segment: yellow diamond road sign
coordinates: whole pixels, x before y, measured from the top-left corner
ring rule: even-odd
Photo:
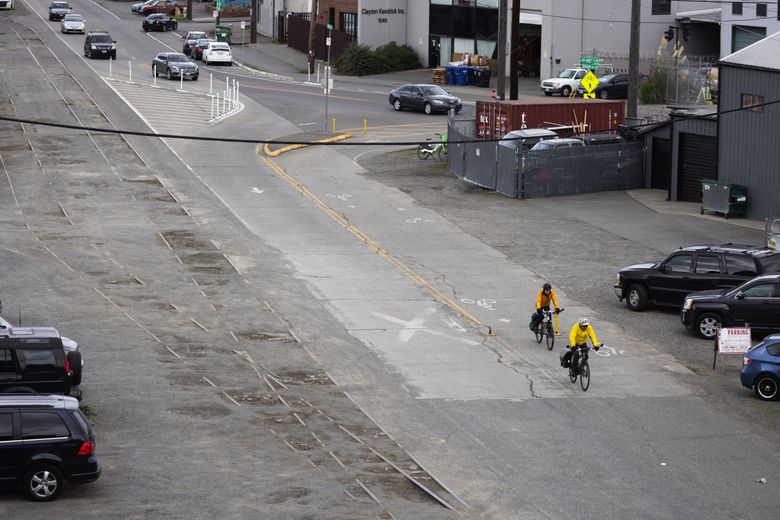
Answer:
[[[581,79],[581,84],[589,94],[595,89],[599,82],[598,78],[594,75],[592,71],[588,71],[586,75]]]

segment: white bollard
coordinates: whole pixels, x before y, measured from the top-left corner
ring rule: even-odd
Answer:
[[[236,80],[236,91],[235,89],[236,101],[238,105],[239,93],[240,82]]]
[[[112,63],[113,59],[109,58],[109,78],[112,78]]]
[[[211,113],[210,120],[213,120],[214,118],[214,99],[213,95],[210,99],[211,103]]]
[[[216,112],[216,116],[217,118],[220,117],[220,111],[219,113],[220,105],[220,95],[218,92],[216,95],[216,102],[215,106]]]
[[[180,71],[180,89],[178,90],[183,90],[183,71]]]
[[[210,76],[209,87],[209,95],[211,95],[213,94],[212,90],[213,82],[213,73],[210,73],[209,78]]]
[[[132,62],[130,61],[128,62],[129,70],[129,82],[132,83]]]
[[[316,83],[320,83],[320,63],[317,63],[317,64]]]
[[[226,97],[223,97],[222,112],[223,116],[226,111],[226,105],[227,101]]]

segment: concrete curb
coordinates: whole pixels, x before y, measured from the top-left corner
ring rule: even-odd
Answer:
[[[265,155],[272,157],[276,157],[286,152],[309,146],[309,144],[302,143],[289,145],[284,146],[276,150],[271,150],[268,143],[266,143],[263,148]],[[313,143],[326,143],[344,140],[352,137],[352,133],[345,133],[337,136],[331,137],[325,139],[313,141]]]

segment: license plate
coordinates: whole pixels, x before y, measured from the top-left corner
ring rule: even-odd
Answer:
[[[101,50],[101,53],[105,53],[103,54],[107,53],[107,50]]]

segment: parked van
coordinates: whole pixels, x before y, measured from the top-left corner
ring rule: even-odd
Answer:
[[[499,142],[500,145],[512,148],[515,150],[526,150],[530,149],[539,142],[548,139],[554,139],[558,137],[554,131],[542,128],[532,128],[530,129],[522,129],[510,131]]]

